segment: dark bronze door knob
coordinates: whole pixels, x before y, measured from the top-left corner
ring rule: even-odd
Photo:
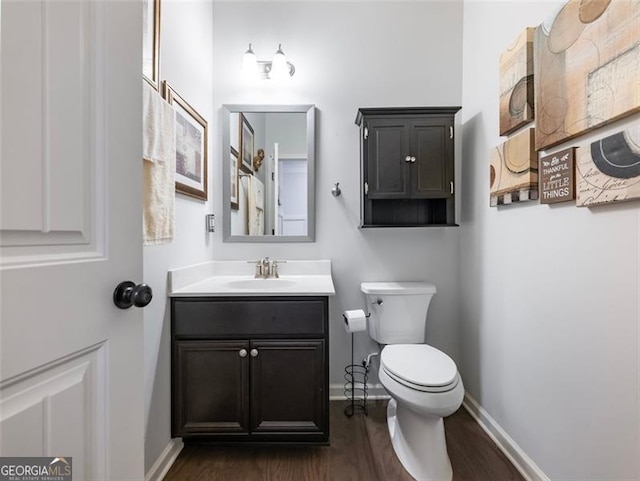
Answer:
[[[121,309],[127,309],[133,306],[140,307],[145,307],[151,302],[153,295],[152,289],[147,284],[140,284],[136,285],[133,281],[124,281],[119,284],[114,291],[113,298],[114,304]]]

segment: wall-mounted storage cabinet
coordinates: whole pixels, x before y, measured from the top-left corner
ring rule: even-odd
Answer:
[[[361,152],[361,227],[402,227],[455,225],[454,144],[454,116],[461,107],[410,107],[406,108],[360,108],[355,123],[360,126]]]

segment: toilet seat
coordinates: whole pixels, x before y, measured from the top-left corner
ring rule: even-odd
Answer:
[[[409,388],[425,392],[444,392],[455,388],[459,380],[459,376],[455,362],[447,355],[434,347],[424,344],[399,344],[386,346],[381,352],[381,368],[393,379]]]

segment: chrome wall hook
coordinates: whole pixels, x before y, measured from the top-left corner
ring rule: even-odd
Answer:
[[[339,182],[335,182],[337,183],[334,183],[334,187],[332,188],[331,193],[334,197],[337,197],[341,195],[341,190],[339,187]]]

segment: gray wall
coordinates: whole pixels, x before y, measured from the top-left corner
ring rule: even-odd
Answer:
[[[155,300],[145,311],[146,470],[157,459],[169,440],[170,396],[168,305],[166,301],[166,270],[206,260],[255,258],[332,259],[337,295],[331,299],[331,383],[342,383],[342,369],[349,360],[349,341],[341,326],[340,311],[364,305],[358,286],[361,280],[430,279],[440,289],[430,308],[428,340],[456,358],[468,391],[552,480],[638,480],[638,343],[640,210],[635,203],[581,210],[570,204],[549,207],[535,203],[497,209],[488,208],[488,152],[498,141],[498,56],[525,26],[537,26],[558,3],[550,2],[466,2],[463,10],[459,2],[253,3],[163,2],[161,74],[210,122],[210,200],[207,204],[178,196],[175,242],[167,246],[145,248],[145,280],[155,288]],[[214,211],[221,225],[222,157],[220,150],[220,106],[224,103],[312,103],[317,105],[317,241],[312,244],[259,245],[223,244],[221,230],[211,236],[203,231],[203,214]],[[357,230],[359,211],[358,129],[353,122],[358,106],[457,105],[465,106],[457,118],[463,125],[462,165],[458,167],[461,228]],[[279,41],[298,71],[287,85],[243,81],[240,71],[242,54],[250,41],[260,59],[270,59]],[[357,358],[374,348],[363,333],[356,338]],[[334,199],[329,192],[334,182],[340,181],[344,195]]]
[[[394,2],[348,3],[307,2],[275,3],[220,2],[214,5],[214,108],[220,121],[220,105],[228,103],[250,103],[315,104],[317,108],[316,242],[311,244],[222,244],[222,231],[214,235],[215,259],[250,259],[268,256],[278,259],[331,259],[337,295],[330,301],[331,348],[330,353],[331,384],[343,384],[343,368],[350,360],[350,341],[342,326],[341,311],[364,306],[364,299],[359,289],[360,282],[367,280],[432,280],[439,289],[430,309],[428,336],[430,341],[456,357],[458,305],[457,269],[458,233],[455,228],[359,230],[359,131],[354,122],[358,107],[375,106],[459,105],[461,100],[461,42],[462,3],[456,2]],[[296,68],[295,76],[283,85],[268,81],[246,81],[241,74],[242,55],[250,41],[260,60],[271,59],[279,43]],[[365,332],[356,336],[357,358],[374,349]],[[212,189],[221,192],[220,152],[213,151],[215,171]],[[334,182],[339,182],[344,195],[336,199],[329,194]],[[213,211],[222,216],[222,205],[217,197]]]
[[[168,444],[170,437],[170,310],[167,295],[167,270],[213,259],[213,244],[211,235],[205,232],[205,214],[210,213],[213,206],[220,205],[220,190],[210,182],[217,174],[220,153],[212,150],[218,145],[213,107],[212,77],[213,61],[212,37],[213,5],[208,2],[181,2],[163,1],[161,15],[161,79],[167,80],[186,101],[191,105],[209,122],[209,199],[206,203],[180,194],[176,195],[176,219],[174,240],[171,244],[144,248],[144,281],[154,288],[154,298],[151,304],[144,309],[145,409],[146,418],[145,455],[145,473],[149,470]]]
[[[145,385],[146,417],[145,468],[147,472],[162,453],[170,439],[170,377],[169,304],[166,300],[167,270],[213,259],[251,259],[267,255],[279,259],[332,259],[337,295],[331,299],[331,382],[342,384],[342,371],[350,357],[350,343],[342,327],[341,311],[364,305],[358,284],[363,280],[430,279],[440,289],[431,307],[428,340],[456,357],[458,287],[456,272],[458,233],[455,228],[359,230],[359,150],[358,130],[354,123],[357,107],[367,106],[459,105],[461,100],[462,6],[460,2],[390,3],[264,2],[253,3],[163,2],[162,6],[161,75],[209,121],[209,200],[206,204],[177,195],[176,234],[172,244],[144,249],[144,280],[154,287],[155,301],[145,309]],[[212,211],[222,226],[222,166],[221,137],[220,106],[225,103],[309,103],[317,105],[317,241],[312,244],[259,245],[222,243],[222,229],[212,235],[204,232],[204,215]],[[285,86],[266,82],[246,83],[241,76],[242,55],[251,41],[259,59],[271,59],[279,42],[296,67],[296,74]],[[358,357],[374,349],[364,333],[357,337]],[[329,192],[335,181],[340,181],[344,196],[334,199]]]
[[[460,274],[461,284],[460,369],[467,390],[552,480],[638,480],[638,389],[639,211],[637,202],[597,208],[578,208],[571,202],[550,207],[535,202],[500,208],[489,208],[489,150],[502,140],[498,135],[498,57],[525,27],[539,25],[560,3],[544,2],[466,2],[464,7],[463,132]],[[600,136],[638,119],[637,115],[586,137]]]

